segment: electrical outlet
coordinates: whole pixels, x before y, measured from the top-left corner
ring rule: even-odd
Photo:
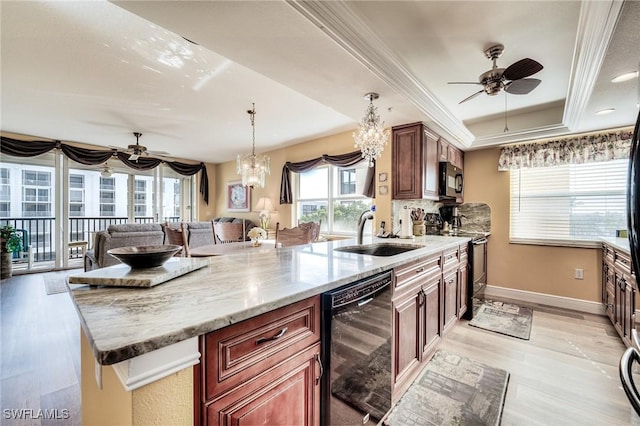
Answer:
[[[575,269],[575,279],[582,280],[584,275],[584,270],[582,269]]]

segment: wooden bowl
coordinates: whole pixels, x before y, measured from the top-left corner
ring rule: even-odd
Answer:
[[[182,248],[182,246],[176,245],[156,245],[154,246],[135,246],[115,248],[107,251],[108,254],[116,258],[133,269],[150,268],[157,267],[162,265]]]

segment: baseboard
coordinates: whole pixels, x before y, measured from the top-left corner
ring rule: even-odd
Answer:
[[[598,315],[606,315],[603,303],[546,294],[521,290],[495,286],[487,285],[484,292],[485,298],[504,298],[518,300],[525,302],[533,303],[583,312]]]

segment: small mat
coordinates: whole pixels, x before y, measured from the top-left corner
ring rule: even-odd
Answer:
[[[438,349],[421,374],[412,384],[382,423],[388,426],[434,425],[499,425],[510,374],[504,370],[491,367],[472,359]]]
[[[68,289],[66,283],[66,276],[59,276],[57,277],[48,277],[44,278],[45,288],[46,294],[49,295],[57,294],[66,292]]]
[[[484,300],[471,321],[469,325],[506,335],[526,340],[530,339],[533,312],[531,308],[496,301]]]

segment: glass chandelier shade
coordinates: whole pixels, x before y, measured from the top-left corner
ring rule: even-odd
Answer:
[[[255,103],[252,109],[247,111],[250,115],[253,135],[253,141],[252,152],[249,154],[239,154],[237,157],[237,173],[242,176],[242,186],[248,186],[252,188],[256,186],[264,187],[265,183],[265,176],[270,174],[270,158],[264,154],[255,154]]]
[[[376,93],[367,93],[364,98],[370,101],[361,123],[359,123],[357,130],[353,135],[355,142],[355,147],[360,149],[362,153],[362,158],[368,161],[370,167],[374,167],[374,160],[380,156],[389,137],[389,132],[384,130],[384,122],[380,122],[380,117],[377,112],[377,108],[373,104],[373,100],[378,99],[379,95]]]

